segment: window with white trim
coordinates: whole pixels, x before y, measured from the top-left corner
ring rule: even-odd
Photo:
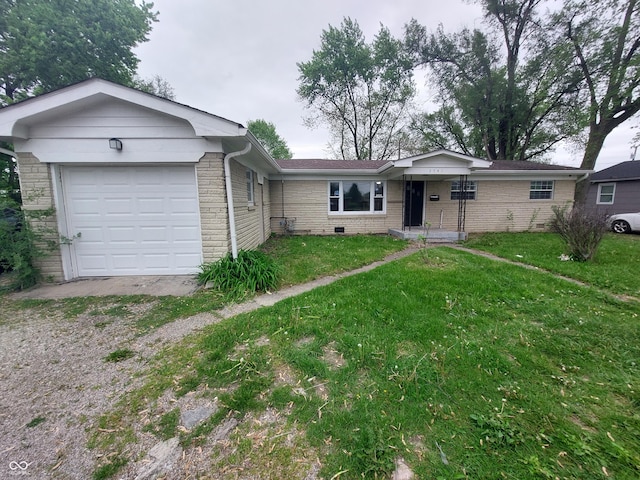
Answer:
[[[328,206],[330,214],[369,213],[369,214],[380,213],[384,213],[386,200],[386,182],[382,181],[345,181],[331,181],[327,184],[329,189],[328,196]]]
[[[598,189],[597,204],[613,205],[614,201],[615,193],[615,189],[616,183],[610,183],[608,184],[599,184]]]
[[[531,181],[530,186],[530,199],[534,200],[541,199],[552,199],[553,195],[554,181],[539,181]]]
[[[475,200],[476,198],[477,186],[476,181],[468,180],[464,184],[464,192],[462,192],[463,185],[461,181],[453,181],[451,184],[451,193],[450,200],[458,200],[462,199],[471,200]]]
[[[247,195],[247,197],[249,206],[253,206],[254,204],[254,177],[253,172],[251,169],[247,169],[246,172]]]

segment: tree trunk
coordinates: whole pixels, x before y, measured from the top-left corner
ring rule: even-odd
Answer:
[[[607,129],[605,121],[598,123],[592,123],[590,127],[589,135],[582,162],[579,168],[586,170],[593,170],[607,135]],[[588,180],[585,179],[576,184],[574,199],[574,204],[584,206],[586,200],[586,196],[588,188]]]

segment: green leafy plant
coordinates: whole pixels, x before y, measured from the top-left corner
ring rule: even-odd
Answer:
[[[105,362],[110,362],[115,363],[123,361],[128,359],[134,356],[136,353],[131,350],[126,348],[124,349],[118,349],[112,352],[105,357]]]
[[[37,426],[46,421],[46,418],[41,416],[38,416],[30,421],[26,426],[28,428],[32,428]]]
[[[209,284],[215,289],[239,296],[260,291],[268,291],[276,288],[278,284],[280,268],[271,258],[261,251],[248,251],[242,250],[238,252],[238,256],[235,260],[230,253],[216,262],[200,266],[201,271],[198,275],[198,283],[203,284]]]
[[[588,210],[581,206],[577,205],[570,209],[566,205],[562,207],[554,206],[552,208],[554,214],[550,221],[549,225],[552,231],[559,234],[566,243],[569,249],[569,255],[573,261],[588,261],[594,258],[599,245],[607,231],[606,215],[593,210]]]
[[[180,419],[180,408],[175,408],[160,417],[157,423],[151,423],[145,426],[143,430],[154,434],[163,440],[167,440],[171,438],[175,435],[176,428],[178,427]]]
[[[485,442],[489,444],[507,446],[517,445],[524,442],[526,438],[525,434],[515,426],[506,418],[498,414],[485,415],[479,414],[471,414],[470,419],[482,430],[481,434]]]
[[[423,259],[425,263],[428,262],[428,238],[429,230],[431,225],[429,222],[425,222],[423,226],[423,234],[418,235],[417,239],[420,245],[420,252]]]
[[[102,480],[110,478],[116,474],[120,468],[127,464],[127,459],[121,457],[117,457],[110,460],[110,462],[102,465],[95,470],[93,474],[93,480]]]
[[[42,225],[54,214],[54,208],[25,212],[15,203],[0,204],[0,210],[9,213],[0,218],[0,272],[11,272],[11,281],[7,284],[9,289],[20,290],[30,287],[37,283],[41,277],[40,270],[35,262],[45,256],[56,247],[56,242],[51,239],[51,230]],[[31,222],[40,224],[34,227]]]

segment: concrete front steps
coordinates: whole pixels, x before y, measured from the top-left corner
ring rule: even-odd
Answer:
[[[467,239],[467,233],[434,228],[430,228],[426,234],[427,241],[434,243],[453,243]],[[405,229],[389,229],[389,234],[398,238],[409,240],[418,240],[425,236],[425,229],[418,227],[405,227]]]

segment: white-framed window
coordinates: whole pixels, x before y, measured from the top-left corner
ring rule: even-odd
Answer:
[[[247,197],[249,207],[254,205],[254,177],[253,172],[251,169],[247,169],[246,172]]]
[[[461,181],[453,181],[451,184],[451,191],[450,200],[459,200],[463,198],[467,200],[476,200],[477,185],[476,181],[469,180],[465,182],[464,188],[464,192],[462,192],[463,185]]]
[[[614,204],[615,193],[615,189],[616,183],[609,183],[607,184],[599,184],[598,189],[597,204],[611,205]]]
[[[382,181],[348,180],[337,180],[328,182],[328,209],[330,214],[346,214],[355,213],[376,214],[385,212],[386,204],[386,182]]]
[[[553,194],[554,182],[545,180],[544,181],[539,180],[535,181],[530,181],[530,199],[534,200],[543,199],[553,199]]]

